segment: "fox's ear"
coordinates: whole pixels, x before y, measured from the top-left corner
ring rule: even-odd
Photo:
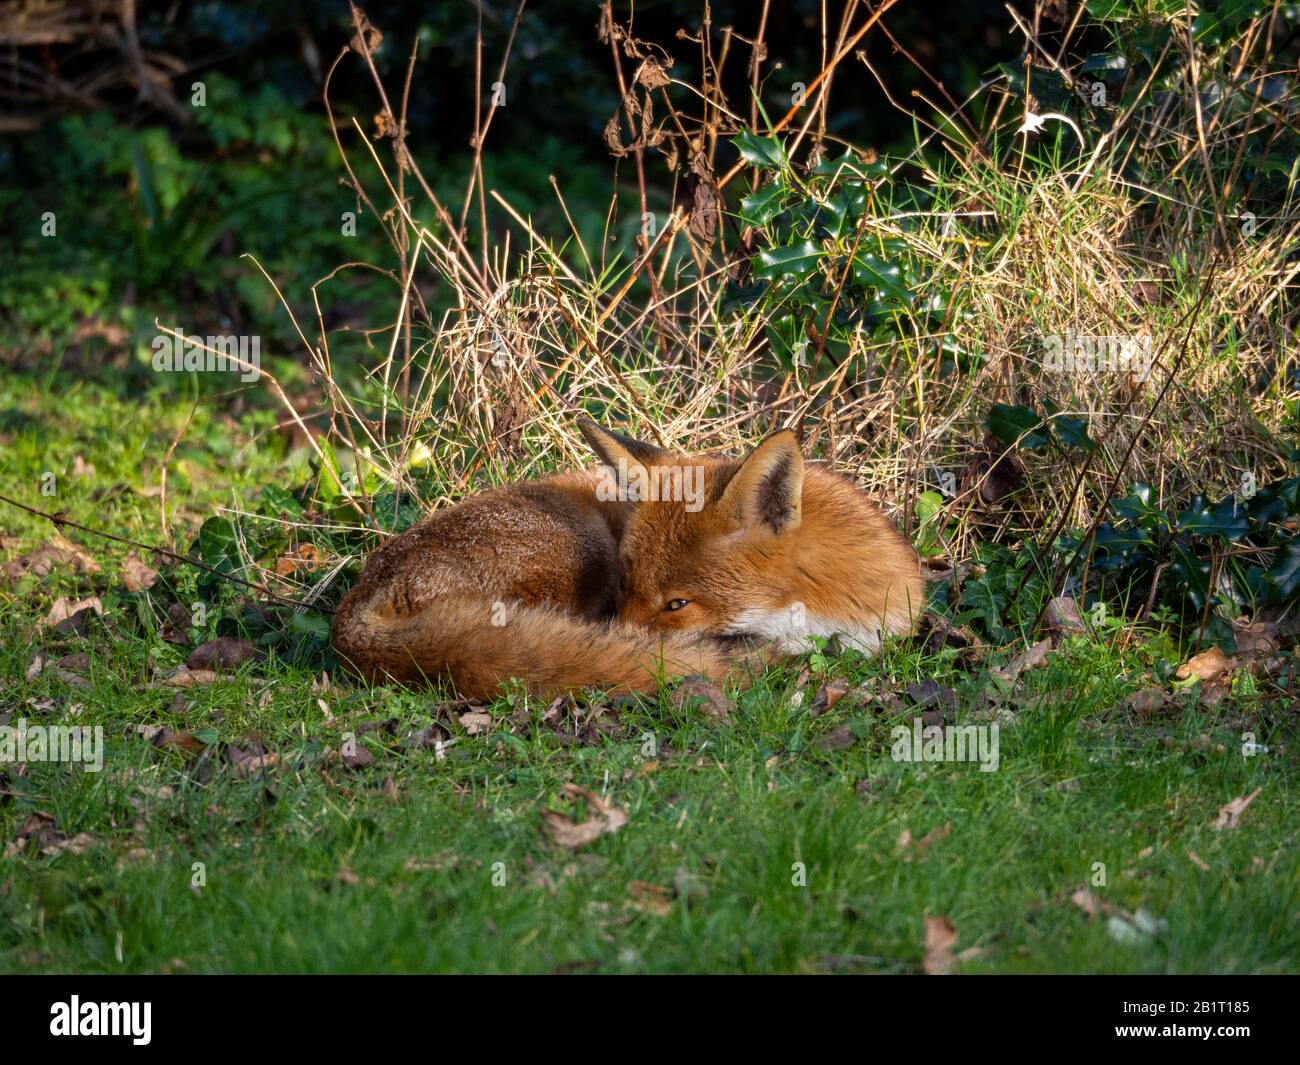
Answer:
[[[578,418],[577,425],[585,440],[602,463],[616,468],[621,458],[627,467],[654,465],[663,461],[667,453],[655,446],[625,435],[605,430],[585,415]]]
[[[804,465],[796,435],[791,430],[784,430],[767,437],[743,461],[722,493],[719,503],[721,511],[732,513],[743,527],[762,527],[773,533],[781,533],[795,528],[800,523]]]

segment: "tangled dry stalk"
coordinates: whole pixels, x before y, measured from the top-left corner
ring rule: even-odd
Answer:
[[[1112,488],[1140,478],[1175,503],[1192,491],[1226,495],[1247,470],[1263,484],[1288,462],[1287,431],[1294,403],[1294,245],[1300,226],[1290,197],[1246,218],[1244,136],[1262,130],[1280,138],[1295,127],[1296,101],[1273,92],[1276,7],[1217,51],[1174,37],[1162,59],[1184,72],[1182,85],[1142,93],[1143,107],[1112,108],[1057,138],[1034,87],[1050,74],[1074,89],[1080,76],[1067,57],[1077,18],[1046,47],[1039,23],[1016,22],[1026,41],[1022,88],[1003,72],[959,104],[948,97],[920,119],[931,131],[892,174],[929,194],[931,210],[895,209],[883,191],[872,200],[858,237],[899,239],[927,269],[922,301],[943,296],[950,308],[938,330],[902,313],[886,339],[859,332],[846,359],[785,368],[772,356],[764,332],[771,306],[729,307],[724,297],[767,237],[732,217],[725,190],[740,165],[716,178],[715,152],[735,132],[760,124],[756,107],[747,122],[720,94],[717,66],[748,48],[749,73],[758,87],[766,53],[761,32],[748,42],[730,29],[687,35],[708,75],[695,87],[671,76],[671,57],[616,22],[606,4],[600,30],[611,45],[622,102],[606,138],[635,163],[636,192],[610,202],[605,233],[620,210],[648,210],[646,166],[662,154],[679,186],[672,215],[617,261],[584,243],[558,180],[551,181],[571,232],[537,233],[526,209],[485,186],[481,162],[496,103],[484,104],[474,124],[475,163],[458,213],[437,198],[405,143],[405,108],[418,58],[413,49],[399,93],[389,93],[371,58],[379,33],[354,7],[356,36],[336,61],[367,64],[380,106],[375,139],[354,122],[338,134],[338,148],[360,205],[385,221],[392,263],[348,263],[336,270],[381,270],[393,280],[393,320],[367,334],[365,373],[342,373],[323,318],[298,330],[330,419],[318,451],[325,476],[347,486],[356,512],[376,531],[373,494],[394,489],[432,507],[479,487],[588,461],[572,421],[577,410],[683,448],[736,448],[780,424],[799,427],[809,450],[851,474],[907,528],[913,525],[917,495],[955,474],[940,526],[947,554],[955,559],[989,536],[1016,539],[1095,521]],[[1025,404],[1082,417],[1099,446],[1088,458],[1054,451],[1021,463],[984,434],[985,419],[993,403]],[[825,131],[835,73],[870,28],[888,34],[885,5],[850,4],[807,105],[784,116],[789,149],[817,161],[836,139]],[[1150,345],[1151,372],[1063,374],[1044,367],[1044,337],[1120,336]],[[837,300],[844,279],[826,276],[825,292]]]

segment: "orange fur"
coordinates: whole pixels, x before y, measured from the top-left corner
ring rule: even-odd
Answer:
[[[924,608],[925,591],[917,556],[909,544],[851,482],[819,464],[805,464],[793,433],[786,431],[768,437],[744,459],[660,452],[641,444],[634,455],[622,439],[588,424],[583,431],[607,464],[638,463],[651,472],[695,463],[703,469],[703,505],[695,512],[682,502],[646,501],[632,507],[619,545],[624,584],[620,619],[659,631],[775,639],[787,652],[807,649],[806,636],[839,633],[872,651],[883,633],[909,633]],[[668,605],[683,599],[686,604],[673,611]]]
[[[509,678],[520,678],[537,694],[550,695],[587,686],[652,692],[664,676],[702,673],[719,679],[745,658],[741,636],[773,644],[784,653],[800,650],[806,635],[842,631],[870,650],[882,632],[908,632],[923,602],[923,585],[913,550],[850,482],[818,466],[805,466],[792,433],[771,436],[743,460],[669,453],[581,422],[582,431],[604,464],[642,473],[646,484],[673,488],[673,473],[689,466],[703,475],[698,499],[608,499],[609,470],[577,471],[489,491],[431,515],[375,552],[335,614],[332,636],[338,655],[370,681],[426,682],[447,677],[468,698],[488,698]]]

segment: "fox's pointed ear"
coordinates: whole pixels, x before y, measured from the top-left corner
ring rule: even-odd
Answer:
[[[635,466],[646,466],[661,462],[667,453],[655,446],[625,435],[606,430],[584,415],[577,419],[578,428],[598,459],[604,464],[613,467],[618,467],[621,458],[629,469]]]
[[[763,528],[772,533],[782,533],[796,528],[801,520],[801,510],[804,464],[795,432],[784,430],[767,437],[744,459],[720,497],[719,508],[725,513],[731,513],[744,528]]]

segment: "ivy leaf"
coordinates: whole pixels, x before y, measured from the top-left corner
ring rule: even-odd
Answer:
[[[1300,538],[1293,538],[1285,543],[1278,551],[1267,573],[1269,581],[1274,585],[1279,601],[1287,601],[1295,597],[1300,588]]]
[[[744,160],[759,169],[784,170],[788,165],[788,160],[780,141],[774,136],[759,136],[749,131],[744,131],[732,140]]]
[[[1087,72],[1111,70],[1121,71],[1127,69],[1128,64],[1125,56],[1117,54],[1098,54],[1092,56],[1083,62],[1079,68],[1081,72]]]
[[[803,281],[813,274],[823,253],[819,247],[810,240],[806,239],[792,245],[764,250],[758,255],[760,266],[754,273],[758,277],[771,279],[787,275],[792,275]]]
[[[897,263],[888,262],[874,255],[859,252],[853,259],[853,276],[859,284],[877,289],[881,294],[905,302],[910,300],[911,292],[902,281],[901,269]]]
[[[1090,451],[1094,449],[1096,445],[1087,432],[1087,424],[1085,420],[1077,417],[1066,415],[1055,415],[1051,423],[1065,445],[1069,447]]]
[[[1094,565],[1102,569],[1114,569],[1129,564],[1137,556],[1146,554],[1150,544],[1150,535],[1146,530],[1139,528],[1117,529],[1109,523],[1103,523],[1097,530],[1094,541],[1096,552]]]
[[[1132,0],[1087,0],[1086,9],[1089,15],[1097,21],[1122,21],[1135,18],[1144,13]]]
[[[851,149],[846,149],[844,153],[835,159],[825,159],[818,164],[813,171],[813,175],[819,177],[829,177],[834,179],[855,178],[865,180],[880,179],[889,173],[888,164],[880,157],[868,162]]]
[[[275,514],[282,514],[292,518],[300,518],[304,512],[302,506],[292,494],[278,485],[265,485],[262,489],[262,498]]]
[[[758,226],[766,225],[781,212],[783,196],[787,190],[783,182],[775,181],[762,186],[757,190],[742,199],[740,214],[742,219],[748,224]]]
[[[206,520],[200,528],[198,540],[198,550],[200,558],[206,563],[214,566],[224,560],[239,560],[238,543],[233,524],[225,517],[213,517]]]
[[[1032,407],[1021,405],[995,404],[987,417],[986,427],[999,441],[1008,446],[1019,446],[1032,451],[1043,450],[1050,441],[1050,430]]]
[[[1182,580],[1187,598],[1197,611],[1202,611],[1209,597],[1209,563],[1199,559],[1186,547],[1181,544],[1173,544],[1173,552],[1175,559],[1170,568],[1173,573]]]
[[[1158,512],[1150,505],[1151,490],[1149,485],[1139,482],[1134,484],[1129,496],[1119,499],[1112,499],[1109,504],[1119,517],[1140,525],[1148,524],[1153,515],[1158,516]]]
[[[1233,541],[1240,540],[1249,531],[1249,522],[1241,507],[1237,505],[1235,515],[1230,500],[1228,506],[1221,504],[1212,510],[1202,505],[1190,507],[1178,516],[1179,529],[1183,532],[1202,537],[1218,537]]]

